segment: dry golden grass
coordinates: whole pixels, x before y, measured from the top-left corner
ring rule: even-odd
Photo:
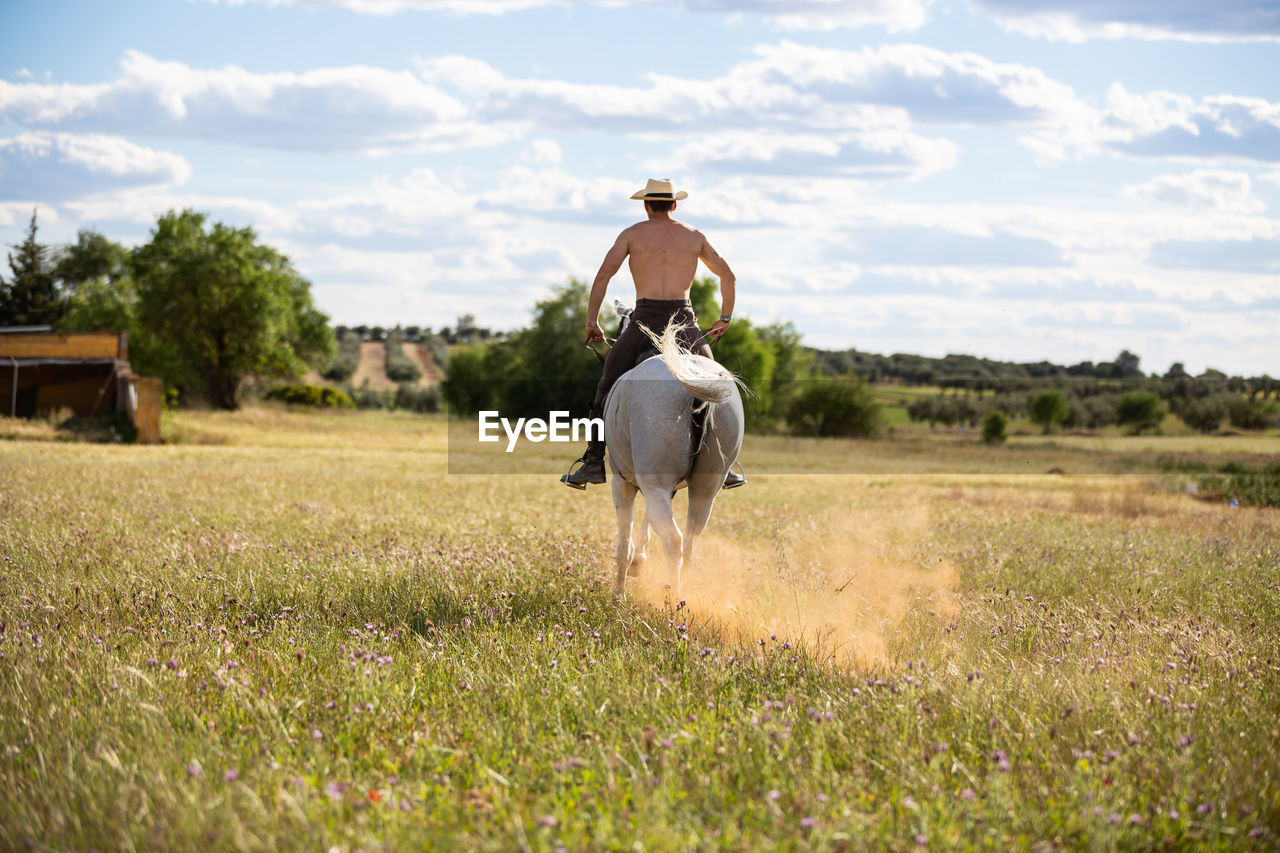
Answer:
[[[0,848],[359,849],[700,849],[1274,848],[1280,817],[1280,577],[1280,513],[1201,502],[1153,475],[1045,475],[1047,468],[1123,470],[1125,458],[1063,448],[991,453],[992,467],[968,473],[982,450],[953,444],[750,441],[747,488],[722,494],[677,600],[669,603],[658,544],[625,603],[611,598],[614,517],[607,490],[568,491],[551,475],[451,475],[445,420],[384,413],[305,413],[268,409],[167,416],[168,446],[145,447],[47,441],[33,424],[27,440],[0,443]],[[835,449],[885,467],[872,475],[780,473],[821,469]]]

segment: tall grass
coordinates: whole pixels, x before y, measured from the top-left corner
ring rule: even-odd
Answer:
[[[1280,824],[1280,577],[1280,521],[1274,511],[1214,505],[1148,488],[1140,478],[1017,476],[762,476],[722,498],[680,596],[665,591],[659,551],[624,603],[610,597],[613,518],[606,492],[571,493],[548,477],[446,476],[444,422],[384,414],[249,412],[181,415],[174,424],[191,443],[139,448],[51,442],[35,433],[0,449],[0,847],[298,849],[592,847],[696,848],[1202,847],[1274,849]],[[822,443],[791,442],[789,453],[823,455]]]

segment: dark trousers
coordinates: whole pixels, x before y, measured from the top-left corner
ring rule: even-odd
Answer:
[[[608,354],[590,411],[590,417],[602,417],[604,404],[609,392],[618,379],[635,365],[637,357],[653,344],[640,327],[645,327],[660,336],[670,323],[675,322],[686,326],[678,334],[678,341],[696,354],[712,358],[712,352],[697,324],[690,300],[686,299],[661,300],[653,299],[638,299],[629,322]],[[604,458],[605,442],[592,440],[588,445],[587,458]]]

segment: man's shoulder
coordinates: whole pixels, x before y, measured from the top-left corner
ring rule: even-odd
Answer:
[[[641,221],[624,228],[619,234],[618,240],[624,240],[627,238],[643,231],[644,227],[648,224],[646,221]]]

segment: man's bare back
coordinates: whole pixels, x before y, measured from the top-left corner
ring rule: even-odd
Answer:
[[[691,284],[696,274],[698,261],[706,242],[701,233],[686,224],[668,219],[641,222],[626,229],[619,237],[619,242],[624,244],[628,253],[628,264],[636,289],[636,298],[669,299],[688,299]]]
[[[623,260],[627,259],[638,299],[688,299],[699,259],[720,279],[722,316],[731,317],[735,296],[735,277],[728,265],[698,230],[672,218],[669,211],[657,211],[647,208],[648,219],[631,226],[621,233],[607,254],[593,283],[587,315],[587,338],[589,342],[604,339],[597,325],[598,313],[610,280],[620,268]],[[727,330],[730,322],[718,320],[705,332],[709,338],[717,338]]]

